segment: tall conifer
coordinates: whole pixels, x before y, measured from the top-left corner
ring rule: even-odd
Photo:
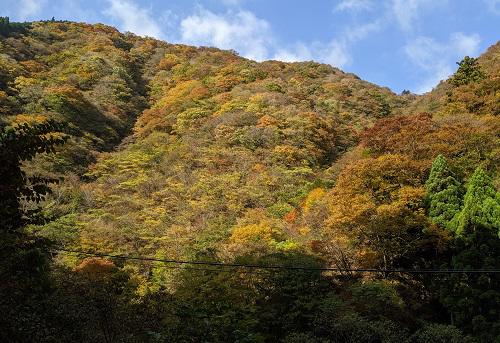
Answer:
[[[450,169],[444,156],[438,154],[432,165],[429,177],[425,185],[427,192],[428,214],[432,221],[451,230],[457,229],[453,218],[460,212],[461,206],[461,202],[463,191],[460,182],[455,178],[453,173]]]
[[[493,186],[491,179],[481,167],[478,166],[468,182],[467,191],[464,198],[464,205],[462,210],[458,216],[458,228],[457,233],[462,234],[467,227],[477,225],[482,225],[494,230],[500,234],[500,195]]]

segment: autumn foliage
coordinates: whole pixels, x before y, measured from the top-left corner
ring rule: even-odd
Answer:
[[[4,224],[15,218],[27,246],[40,239],[48,251],[27,254],[20,246],[21,266],[33,293],[26,297],[15,277],[0,286],[1,310],[23,303],[0,319],[1,338],[17,341],[162,342],[448,342],[489,342],[498,339],[498,274],[421,274],[394,270],[499,268],[500,107],[498,101],[500,44],[494,45],[478,59],[464,58],[451,78],[426,95],[397,94],[326,64],[311,62],[251,61],[226,50],[173,44],[118,31],[112,27],[59,21],[14,24],[0,17],[0,124],[4,137],[19,137],[31,126],[43,129],[36,142],[29,140],[1,146],[3,155],[16,162],[17,183],[1,189],[34,190],[32,180],[60,180],[50,185],[51,194],[29,199],[11,191],[1,202],[17,217],[5,216]],[[56,251],[57,247],[135,257],[139,259],[93,257]],[[269,269],[225,267],[220,264],[281,266]],[[21,165],[16,151],[23,147],[31,152]],[[65,144],[42,148],[38,141]],[[50,265],[36,262],[40,256],[50,257]],[[172,261],[194,261],[213,264],[191,265]],[[53,133],[49,122],[65,132]],[[359,268],[373,269],[370,273],[352,270]]]

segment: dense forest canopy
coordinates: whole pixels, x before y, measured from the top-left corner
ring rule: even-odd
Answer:
[[[278,61],[254,62],[229,51],[169,43],[118,31],[110,26],[57,21],[14,23],[0,17],[0,193],[1,233],[0,340],[8,342],[381,342],[495,342],[500,340],[500,274],[487,271],[500,270],[500,42],[478,58],[464,57],[454,74],[426,95],[397,94],[328,65],[312,62],[288,63]],[[217,263],[213,265],[164,263],[152,260],[167,260]],[[460,270],[456,273],[418,273],[419,270]],[[273,266],[279,268],[246,268],[233,265]],[[114,258],[110,255],[143,257],[139,259]]]

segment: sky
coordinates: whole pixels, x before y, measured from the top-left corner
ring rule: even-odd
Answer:
[[[389,88],[398,93],[405,89],[419,94],[429,91],[456,70],[456,63],[466,55],[476,57],[500,39],[500,0],[196,0],[0,0],[0,16],[9,16],[12,21],[30,21],[51,19],[108,24],[116,27],[121,31],[129,31],[142,36],[149,36],[175,43],[218,47],[237,51],[241,56],[259,61],[272,59],[286,61],[305,61],[312,60],[333,65],[345,71],[354,73],[363,79]]]

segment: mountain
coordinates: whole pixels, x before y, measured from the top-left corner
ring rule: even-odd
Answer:
[[[424,111],[439,114],[457,114],[462,113],[489,114],[498,115],[500,107],[497,94],[498,90],[498,79],[500,76],[499,66],[500,62],[500,42],[492,46],[482,55],[478,58],[478,62],[487,77],[478,82],[463,84],[458,87],[454,86],[449,80],[444,80],[431,92],[427,93],[414,101],[411,105],[407,107],[406,113],[418,111]]]
[[[436,278],[414,273],[359,273],[350,269],[484,269],[499,268],[500,197],[499,42],[477,59],[464,58],[455,74],[425,95],[399,95],[330,66],[313,62],[250,61],[229,50],[173,44],[120,32],[110,26],[54,21],[19,24],[0,20],[0,119],[3,127],[12,128],[54,120],[64,124],[65,144],[22,164],[27,176],[61,179],[39,205],[20,198],[23,208],[38,208],[38,221],[20,229],[32,240],[48,240],[58,252],[50,261],[48,290],[33,291],[37,299],[24,300],[24,311],[8,312],[6,334],[23,342],[35,329],[12,327],[12,323],[29,318],[49,333],[36,333],[42,342],[58,336],[65,341],[134,341],[348,342],[401,341],[422,342],[430,340],[485,342],[500,336],[498,322],[500,292],[494,286],[499,274],[478,275],[454,274]],[[218,266],[193,268],[142,260],[105,258],[99,254],[135,256],[167,260],[282,266],[278,271],[247,273],[241,268],[220,271]],[[8,307],[20,301],[16,292],[0,305]],[[60,249],[98,254],[94,258]],[[321,268],[341,268],[341,272],[321,272]],[[473,291],[471,303],[462,302]]]

